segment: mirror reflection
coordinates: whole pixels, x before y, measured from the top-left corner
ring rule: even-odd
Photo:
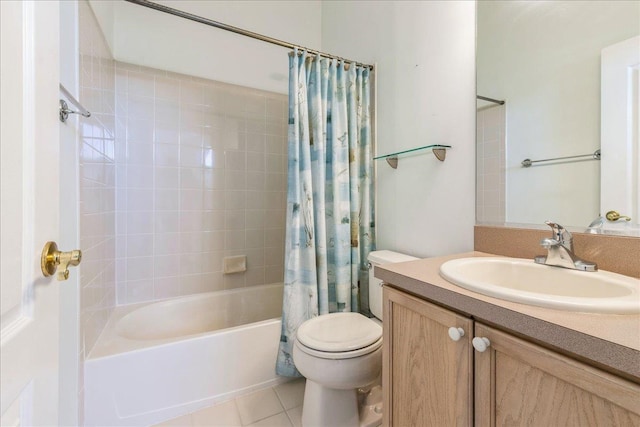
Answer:
[[[540,224],[549,218],[564,225],[584,227],[613,210],[633,219],[602,220],[595,225],[625,229],[638,223],[639,203],[638,95],[640,51],[640,3],[635,1],[479,1],[477,9],[477,95],[505,102],[503,104],[479,99],[477,103],[477,221],[483,223],[513,223]],[[593,157],[597,149],[602,151],[601,161]],[[522,164],[527,158],[531,162],[529,168]]]

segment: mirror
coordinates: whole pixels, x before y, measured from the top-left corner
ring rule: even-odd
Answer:
[[[477,223],[512,223],[541,225],[547,218],[567,226],[586,227],[601,214],[613,209],[633,217],[633,221],[603,222],[608,227],[627,229],[633,223],[638,224],[638,116],[627,126],[636,130],[636,136],[621,135],[622,147],[618,149],[605,143],[606,138],[622,133],[626,123],[609,123],[606,103],[612,104],[606,88],[600,84],[608,77],[600,71],[607,53],[626,41],[633,54],[640,52],[640,39],[628,41],[640,34],[640,3],[636,1],[478,1],[477,6],[477,95],[505,101],[503,105],[478,99],[477,105]],[[631,90],[638,81],[638,61],[621,70],[628,73]],[[613,180],[612,174],[623,165],[628,166],[622,179]],[[629,187],[616,199],[610,200],[623,180]],[[625,102],[624,93],[613,101],[614,107]],[[602,162],[593,158],[593,153],[602,148]],[[628,108],[638,108],[637,87],[634,103]],[[533,162],[529,168],[521,164],[526,158]],[[538,161],[561,158],[553,161]]]

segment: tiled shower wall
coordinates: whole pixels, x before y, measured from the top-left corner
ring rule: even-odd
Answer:
[[[80,118],[79,125],[79,195],[80,246],[83,252],[83,258],[80,267],[80,311],[79,418],[81,426],[83,419],[83,363],[103,329],[115,304],[115,204],[116,200],[115,133],[115,64],[91,8],[87,2],[81,0],[78,4],[79,22],[79,84],[80,88],[79,99],[92,114],[91,118]]]
[[[505,129],[506,123],[505,118],[506,110],[505,105],[483,107],[477,111],[477,127],[476,150],[477,167],[476,188],[476,221],[487,223],[503,223],[505,219],[506,202],[505,197],[505,164],[505,152],[506,148],[505,141]]]
[[[118,304],[125,304],[190,294],[283,281],[283,263],[286,196],[287,96],[123,63],[116,61],[117,262]],[[224,275],[222,269],[224,256],[247,255],[247,272]]]

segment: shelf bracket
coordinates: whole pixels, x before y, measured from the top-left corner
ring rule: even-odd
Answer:
[[[433,148],[432,151],[437,159],[443,162],[445,162],[444,161],[446,157],[446,149],[442,148]]]

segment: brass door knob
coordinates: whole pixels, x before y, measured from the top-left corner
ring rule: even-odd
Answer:
[[[82,252],[79,250],[74,250],[67,252],[63,252],[59,251],[56,243],[51,241],[46,243],[43,249],[41,257],[41,268],[44,276],[47,277],[52,276],[57,270],[60,265],[60,271],[58,271],[57,278],[60,281],[67,280],[69,276],[68,266],[76,266],[80,264],[82,257]]]
[[[631,218],[630,217],[621,215],[616,211],[610,211],[606,213],[606,219],[610,221],[616,221],[620,219],[623,219],[630,222]]]

